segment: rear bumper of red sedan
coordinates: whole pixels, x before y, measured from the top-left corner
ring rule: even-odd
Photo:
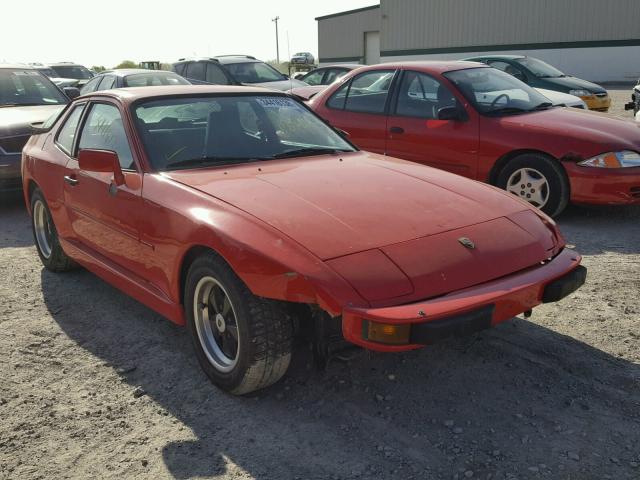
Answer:
[[[551,261],[516,274],[430,300],[404,305],[380,308],[346,308],[343,313],[342,323],[343,335],[347,341],[372,350],[392,352],[410,350],[438,341],[449,336],[469,334],[495,325],[527,311],[540,304],[556,301],[575,291],[584,283],[587,269],[579,265],[581,258],[576,252],[566,249]]]
[[[571,201],[577,203],[601,205],[630,204],[640,204],[640,167],[624,168],[606,168],[584,167],[567,161],[564,165],[569,178],[571,190]]]

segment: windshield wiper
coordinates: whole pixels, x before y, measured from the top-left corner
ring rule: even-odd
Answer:
[[[273,155],[271,158],[277,159],[293,157],[302,156],[307,156],[329,154],[334,154],[342,152],[349,152],[352,150],[338,149],[326,147],[305,147],[286,151],[278,154]]]
[[[534,111],[545,110],[550,108],[554,106],[553,103],[549,102],[543,102],[528,110],[530,111]]]
[[[521,113],[529,111],[518,107],[499,107],[501,108],[497,108],[490,110],[486,111],[485,114],[490,115],[508,114],[515,113]]]
[[[243,163],[251,161],[258,160],[254,158],[235,158],[213,157],[203,157],[201,158],[193,158],[170,163],[165,168],[165,170],[173,170],[188,167],[199,167],[214,164],[225,165],[239,163]]]

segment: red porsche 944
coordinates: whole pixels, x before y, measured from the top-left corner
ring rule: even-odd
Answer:
[[[46,268],[59,272],[81,265],[178,324],[187,324],[200,364],[216,386],[235,394],[244,394],[277,382],[289,365],[294,334],[314,324],[318,344],[330,337],[378,351],[404,351],[426,345],[448,336],[474,332],[503,322],[544,302],[557,301],[579,288],[587,276],[579,255],[567,247],[553,219],[507,192],[433,168],[359,150],[301,103],[283,93],[258,88],[205,86],[127,88],[80,96],[31,138],[23,151],[22,178],[38,253]]]

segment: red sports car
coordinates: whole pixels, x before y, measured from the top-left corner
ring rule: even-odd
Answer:
[[[584,282],[586,273],[576,252],[568,250],[554,222],[538,210],[500,190],[435,169],[358,150],[301,103],[282,93],[256,88],[208,86],[175,86],[103,91],[80,97],[64,110],[52,126],[31,138],[23,152],[23,182],[39,257],[48,269],[61,272],[78,263],[178,324],[187,324],[201,366],[216,385],[241,395],[278,381],[289,365],[294,332],[313,331],[320,351],[337,337],[373,350],[396,351],[413,349],[451,335],[477,331],[568,295]]]
[[[640,124],[610,116],[571,108],[554,107],[547,98],[511,75],[474,62],[414,62],[392,63],[357,69],[312,98],[308,104],[332,125],[349,133],[353,142],[363,149],[428,165],[498,186],[522,198],[552,216],[558,215],[569,201],[588,204],[640,204]]]

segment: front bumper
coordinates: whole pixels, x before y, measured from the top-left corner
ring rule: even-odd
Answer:
[[[602,112],[606,112],[609,110],[611,103],[611,99],[608,95],[604,96],[589,95],[589,96],[580,97],[587,105],[589,109]]]
[[[358,308],[348,307],[343,310],[342,329],[345,340],[369,349],[388,352],[412,350],[453,335],[461,335],[484,329],[512,318],[544,302],[558,301],[582,286],[586,277],[586,268],[578,266],[582,258],[576,252],[566,249],[551,261],[519,273],[426,301],[404,305],[379,308]],[[411,331],[408,344],[394,345],[367,340],[368,321],[393,325],[410,325]]]
[[[18,191],[22,190],[21,173],[21,154],[19,153],[6,154],[0,151],[0,192],[7,192]]]
[[[571,201],[575,203],[602,205],[623,205],[640,204],[640,167],[614,168],[607,168],[585,167],[572,162],[563,162],[566,171],[569,179],[571,190]]]

